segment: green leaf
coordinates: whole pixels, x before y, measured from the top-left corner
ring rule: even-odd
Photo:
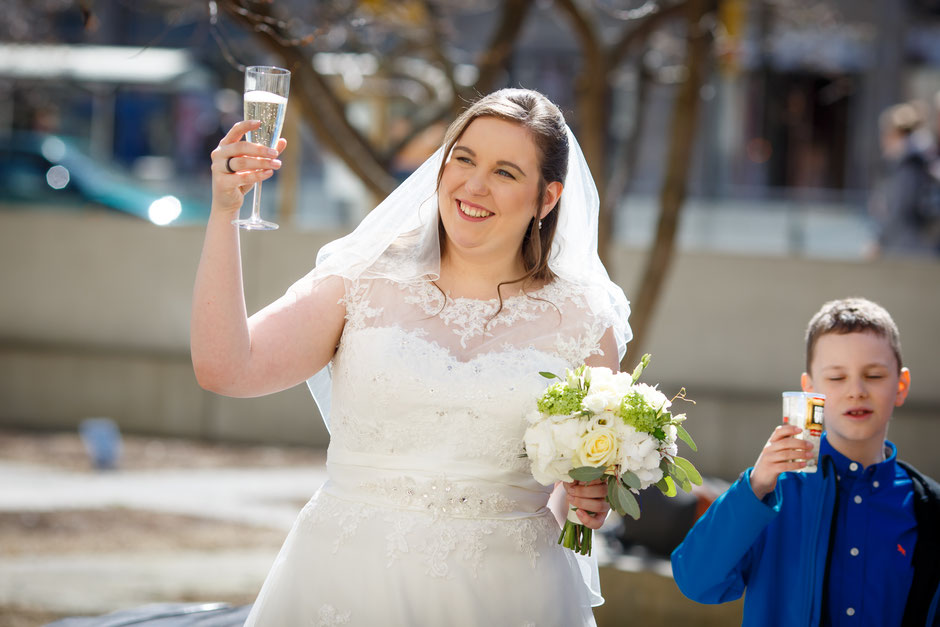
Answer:
[[[601,478],[604,475],[605,467],[597,467],[583,466],[578,468],[573,469],[568,473],[571,478],[577,481],[588,482]]]
[[[621,477],[621,479],[628,487],[639,490],[641,486],[641,482],[637,476],[631,471],[625,471]]]
[[[655,428],[652,435],[661,441],[665,440],[665,433],[662,428],[658,427],[656,428]]]
[[[691,492],[691,483],[685,471],[680,467],[675,464],[669,464],[669,474],[683,491],[687,492]]]
[[[666,497],[674,497],[677,493],[674,481],[670,476],[665,475],[656,485]]]
[[[680,467],[686,474],[689,480],[696,485],[702,486],[703,480],[700,474],[692,463],[688,460],[677,455],[674,459],[676,465]]]
[[[553,373],[544,371],[540,371],[539,374],[544,377],[548,379],[552,379],[554,378],[559,379],[561,378],[557,375]]]
[[[621,498],[626,514],[631,516],[635,520],[640,517],[640,507],[633,493],[626,489],[621,487]]]
[[[676,424],[677,434],[680,439],[684,442],[695,452],[698,450],[696,445],[691,436],[681,424]]]
[[[621,516],[628,515],[637,520],[640,515],[640,509],[635,497],[632,493],[618,481],[615,481],[610,483],[608,494],[608,499],[613,507]]]

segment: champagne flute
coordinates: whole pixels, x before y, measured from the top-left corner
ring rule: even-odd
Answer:
[[[261,120],[261,127],[247,133],[247,141],[271,148],[275,147],[280,137],[288,99],[290,76],[290,71],[282,68],[267,66],[250,66],[245,70],[244,116],[246,120]],[[254,185],[251,217],[247,219],[235,219],[232,223],[244,229],[255,230],[273,230],[278,228],[278,224],[268,221],[262,220],[260,216],[261,181]]]

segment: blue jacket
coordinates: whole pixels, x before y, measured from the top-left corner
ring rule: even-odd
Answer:
[[[794,627],[820,625],[832,515],[836,496],[835,468],[830,457],[823,456],[817,473],[782,473],[774,492],[760,502],[749,485],[750,468],[720,497],[707,510],[672,554],[673,577],[683,594],[696,602],[716,604],[737,599],[745,592],[743,625]],[[918,520],[918,539],[913,558],[915,573],[902,625],[938,627],[940,621],[940,487],[907,465],[902,465],[913,480],[915,495],[915,515]]]

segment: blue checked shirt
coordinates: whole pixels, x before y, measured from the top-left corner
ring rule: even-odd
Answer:
[[[896,462],[896,446],[886,441],[886,461],[865,468],[838,452],[823,437],[819,456],[830,455],[834,461],[838,478],[837,509],[831,552],[827,596],[827,607],[823,608],[823,625],[834,627],[852,626],[893,627],[901,624],[913,574],[912,560],[917,534],[913,505],[914,496],[911,479]]]

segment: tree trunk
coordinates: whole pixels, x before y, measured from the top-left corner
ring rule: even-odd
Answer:
[[[713,10],[716,0],[689,0],[687,11],[687,41],[686,56],[687,78],[679,87],[674,105],[666,164],[666,173],[660,195],[660,212],[655,240],[646,261],[639,289],[633,297],[633,312],[631,319],[634,337],[630,350],[630,360],[635,355],[642,355],[647,344],[653,316],[674,256],[675,240],[681,208],[686,196],[686,188],[699,116],[700,90],[704,79],[710,46],[710,35],[702,23],[707,13]]]

